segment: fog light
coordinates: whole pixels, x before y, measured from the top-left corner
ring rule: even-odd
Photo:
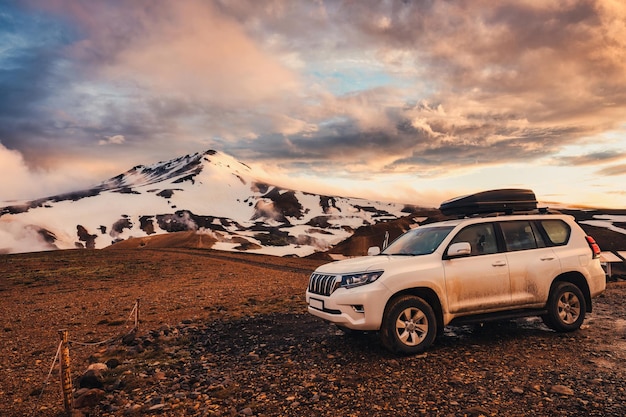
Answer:
[[[360,313],[364,313],[364,309],[363,305],[352,305],[352,309],[353,308],[355,312]]]

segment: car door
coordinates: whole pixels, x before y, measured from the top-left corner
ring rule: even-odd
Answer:
[[[499,222],[507,250],[506,254],[510,277],[512,298],[511,305],[521,307],[539,306],[545,304],[550,287],[553,278],[559,274],[561,268],[559,260],[552,247],[547,246],[534,221],[526,220]]]
[[[450,244],[462,242],[468,242],[472,248],[469,256],[443,260],[449,313],[478,313],[492,311],[511,304],[511,288],[509,278],[509,272],[506,255],[498,250],[495,225],[490,222],[470,225],[460,231],[452,240]]]

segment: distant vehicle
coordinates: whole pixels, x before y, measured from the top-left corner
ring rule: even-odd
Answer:
[[[600,249],[593,238],[587,235],[571,216],[550,213],[546,210],[538,210],[534,193],[529,190],[508,189],[489,191],[446,201],[439,207],[443,214],[462,217],[455,219],[421,226],[403,234],[381,252],[378,248],[370,248],[370,255],[321,265],[310,277],[305,297],[310,313],[342,328],[358,331],[378,331],[385,348],[400,354],[415,354],[423,351],[431,345],[446,325],[533,316],[540,316],[546,325],[558,332],[569,332],[579,329],[587,312],[592,312],[592,299],[604,292],[606,284],[605,275],[599,260]]]

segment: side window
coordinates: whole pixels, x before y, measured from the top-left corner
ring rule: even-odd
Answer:
[[[561,220],[558,220],[541,220],[540,223],[546,233],[547,237],[551,244],[557,246],[562,245],[566,245],[569,240],[571,229],[569,225]]]
[[[480,224],[471,225],[461,230],[450,243],[469,242],[471,246],[471,254],[472,256],[497,253],[497,243],[494,231],[493,223],[484,223]]]
[[[536,222],[531,222],[532,230],[537,243],[538,248],[543,248],[548,246],[546,243],[546,239],[544,238],[545,234],[542,232],[540,228]]]
[[[538,247],[533,229],[529,221],[512,221],[506,222],[499,223],[504,236],[506,247],[508,251],[516,251],[521,250],[534,249]]]

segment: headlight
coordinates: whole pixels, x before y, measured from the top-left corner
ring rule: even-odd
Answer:
[[[384,271],[377,271],[373,272],[367,272],[347,275],[343,275],[341,281],[341,287],[350,288],[367,284],[371,283],[375,281],[382,275]]]

